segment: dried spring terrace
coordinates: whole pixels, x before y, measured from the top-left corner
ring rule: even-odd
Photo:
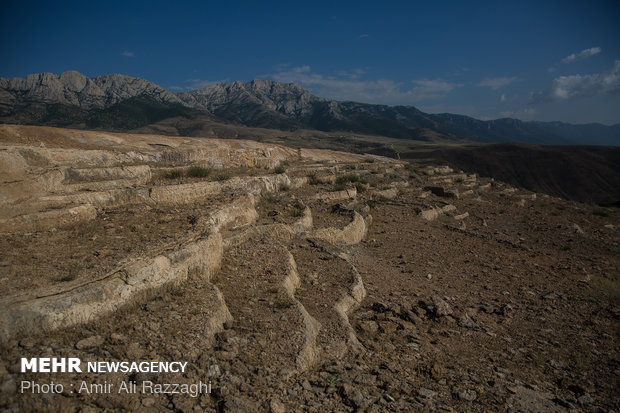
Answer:
[[[96,133],[2,126],[5,144],[0,156],[11,169],[4,170],[1,275],[6,289],[0,299],[1,407],[14,410],[51,411],[80,409],[166,411],[373,411],[468,410],[553,411],[616,408],[617,357],[618,281],[618,211],[542,196],[445,167],[410,165],[383,158],[312,150],[298,150],[254,143]],[[91,360],[185,360],[191,368],[183,375],[138,376],[131,380],[165,382],[213,381],[214,393],[194,399],[183,395],[61,395],[46,398],[16,394],[10,387],[18,380],[42,377],[16,374],[18,357],[47,355]],[[78,377],[91,382],[127,380],[121,373]],[[75,379],[69,375],[52,379],[68,383]]]

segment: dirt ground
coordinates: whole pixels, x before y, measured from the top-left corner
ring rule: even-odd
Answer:
[[[457,199],[422,194],[431,181],[418,169],[362,174],[363,181],[343,183],[346,188],[358,188],[356,200],[314,201],[313,195],[341,189],[335,183],[313,183],[298,189],[285,188],[257,199],[258,225],[293,224],[307,205],[312,211],[315,228],[344,228],[351,220],[352,209],[371,213],[372,221],[362,243],[338,246],[312,237],[311,231],[286,238],[259,234],[225,252],[220,270],[209,279],[194,276],[91,323],[44,334],[18,338],[0,346],[0,406],[7,411],[206,411],[218,412],[267,411],[349,412],[418,411],[526,412],[559,411],[611,412],[620,410],[619,382],[620,252],[620,212],[616,209],[576,203],[519,190],[513,193],[505,184],[483,180],[491,188]],[[83,360],[185,360],[190,368],[183,374],[36,375],[19,373],[19,358],[43,356],[79,357]],[[68,390],[59,395],[18,394],[21,380],[58,381],[68,389],[82,381],[103,381],[210,382],[214,391],[194,398],[184,394],[135,395],[73,393]],[[56,255],[64,248],[67,259],[44,261],[45,249],[35,235],[4,239],[24,261],[36,256],[49,266],[88,267],[93,251],[112,250],[104,222],[91,233],[57,239],[54,232],[43,241],[56,243]],[[167,234],[192,230],[189,216],[198,205],[182,211],[147,210],[106,213],[110,220],[122,220],[124,229],[140,223],[151,239],[163,242]],[[346,319],[335,310],[335,305],[360,275],[367,294]],[[8,287],[4,295],[37,281],[27,279],[17,260],[8,266],[4,257],[2,265],[26,281]],[[300,280],[291,297],[281,285],[290,270],[293,257]],[[309,368],[301,368],[298,353],[312,336],[314,359]],[[430,207],[450,205],[457,207],[430,222],[418,213]],[[231,315],[217,334],[208,336],[214,315],[225,310]],[[130,250],[153,247],[147,239],[123,238]],[[396,184],[393,199],[375,193]],[[321,326],[315,331],[302,309]],[[86,245],[82,254],[78,244],[104,242],[99,246]]]

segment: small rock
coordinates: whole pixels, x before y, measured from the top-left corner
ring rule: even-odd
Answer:
[[[311,385],[307,379],[304,379],[301,384],[302,388],[305,390],[310,391],[312,390],[312,386]]]
[[[475,390],[469,389],[465,389],[458,393],[459,399],[469,401],[473,401],[477,398],[477,394]]]
[[[346,400],[353,404],[356,408],[364,408],[369,404],[364,397],[361,391],[354,386],[346,383],[341,386],[340,391],[341,396]]]
[[[16,392],[17,390],[17,386],[15,381],[13,378],[9,378],[8,380],[4,382],[0,388],[0,393],[5,394],[12,394]]]
[[[155,398],[149,397],[141,400],[141,402],[143,406],[147,407],[151,407],[155,404],[156,400]]]
[[[441,365],[437,363],[433,363],[431,367],[430,373],[432,378],[436,380],[441,378],[445,375],[445,370]]]
[[[432,274],[428,273],[426,276],[427,280],[430,280],[428,281],[432,280]]]
[[[237,334],[235,332],[234,330],[226,330],[219,332],[217,335],[218,338],[223,341],[228,341]]]
[[[85,339],[78,341],[75,346],[77,350],[81,350],[92,349],[97,347],[102,344],[104,340],[102,336],[92,336]]]
[[[419,388],[417,392],[419,396],[430,399],[436,395],[436,392],[432,390],[425,388]]]
[[[584,234],[583,230],[577,224],[573,224],[572,226],[574,233],[582,235],[583,234]]]
[[[552,359],[550,361],[549,359],[549,364],[552,368],[560,370],[565,368],[564,364],[562,362]]]
[[[126,338],[125,336],[117,333],[112,333],[110,336],[111,340],[115,342],[121,343],[125,343],[127,339]]]
[[[439,317],[451,315],[453,311],[448,303],[438,296],[433,296],[432,301],[431,310],[435,316]]]
[[[382,333],[393,333],[397,330],[398,326],[397,324],[391,321],[378,321],[378,325],[379,329]]]
[[[505,316],[507,316],[511,314],[514,310],[514,307],[510,304],[507,303],[503,305],[498,312],[498,314]]]
[[[584,394],[578,398],[578,403],[583,406],[588,405],[593,403],[594,401],[591,396],[590,397],[587,393],[585,394]]]
[[[274,398],[270,401],[270,405],[269,403],[271,413],[285,413],[286,409],[282,402],[278,399]]]
[[[473,329],[478,327],[478,326],[474,317],[470,315],[466,314],[458,320],[458,325],[465,328]]]
[[[244,397],[239,396],[235,396],[225,401],[223,412],[252,412],[259,411],[259,406],[254,402]]]
[[[372,310],[378,313],[384,313],[388,311],[389,311],[389,307],[385,303],[379,302],[374,302],[372,306]]]
[[[35,340],[29,337],[28,338],[22,339],[19,343],[19,345],[23,348],[27,350],[31,349],[35,344]]]
[[[206,375],[207,375],[207,377],[219,376],[221,373],[220,369],[218,364],[213,364],[208,367]]]
[[[374,335],[376,334],[378,330],[378,326],[377,322],[371,321],[363,321],[359,323],[359,328],[364,332],[365,332],[370,335]]]

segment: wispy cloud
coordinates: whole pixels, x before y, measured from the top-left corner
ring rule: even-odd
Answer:
[[[340,71],[332,75],[325,75],[314,72],[309,65],[290,68],[283,68],[275,73],[264,76],[280,82],[294,82],[310,89],[317,95],[322,97],[339,100],[348,100],[369,103],[392,104],[408,104],[424,100],[441,98],[454,89],[464,85],[449,82],[441,79],[415,79],[408,83],[399,82],[389,79],[378,79],[372,80],[361,78],[366,73],[360,69],[349,71]]]
[[[551,87],[546,91],[532,93],[529,100],[533,103],[537,103],[566,100],[579,97],[620,93],[620,60],[616,60],[612,69],[608,72],[598,74],[561,76],[554,79]]]
[[[498,77],[496,78],[486,78],[477,84],[477,86],[484,87],[489,87],[495,90],[508,85],[514,82],[519,78],[515,77]]]
[[[362,34],[358,37],[362,38],[366,38],[369,37],[369,34],[364,34],[366,33]]]
[[[575,53],[570,55],[563,59],[562,58],[562,63],[570,63],[588,58],[597,54],[601,52],[602,49],[599,47],[591,47],[593,48],[585,49],[583,50],[578,53]]]
[[[121,55],[127,57],[133,57],[135,56],[133,51],[128,51],[126,50],[122,52]]]
[[[531,108],[526,108],[520,110],[510,111],[506,111],[500,112],[500,117],[514,118],[522,120],[531,120],[535,117],[536,113],[537,113],[535,109]]]

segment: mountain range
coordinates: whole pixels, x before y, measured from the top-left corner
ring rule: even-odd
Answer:
[[[611,126],[596,124],[575,125],[559,122],[526,122],[509,118],[485,121],[454,114],[427,114],[411,106],[392,106],[330,100],[318,97],[296,84],[256,79],[246,83],[238,81],[211,85],[199,90],[173,93],[144,79],[114,74],[89,78],[75,71],[68,71],[59,75],[47,73],[29,75],[24,78],[0,78],[0,122],[121,131],[139,131],[196,136],[212,135],[217,128],[239,126],[277,130],[287,132],[303,130],[379,136],[414,142],[515,142],[568,145],[577,144],[620,146],[620,124]]]

